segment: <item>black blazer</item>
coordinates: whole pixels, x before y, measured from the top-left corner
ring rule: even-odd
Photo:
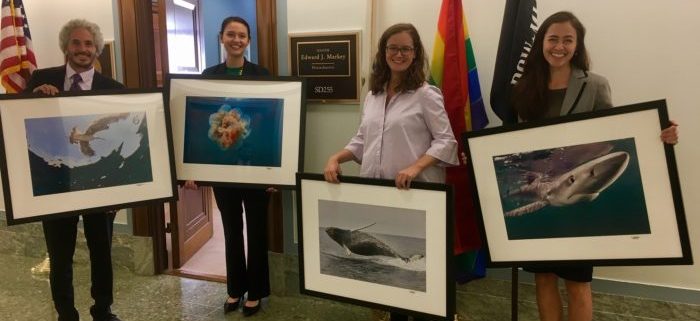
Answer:
[[[35,70],[32,74],[27,86],[23,92],[26,93],[30,93],[37,87],[46,84],[54,85],[60,91],[64,91],[64,87],[66,72],[66,65],[55,67]],[[112,79],[102,75],[96,71],[93,77],[92,90],[117,89],[125,88],[124,85]]]
[[[243,71],[242,75],[247,76],[267,76],[271,73],[265,68],[256,64],[250,62],[244,59]],[[226,75],[226,62],[210,67],[206,69],[202,72],[202,75]]]

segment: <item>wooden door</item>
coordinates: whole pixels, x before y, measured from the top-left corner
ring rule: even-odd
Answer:
[[[187,262],[213,235],[213,222],[212,189],[209,187],[201,187],[197,190],[192,190],[181,188],[178,189],[179,199],[175,206],[171,205],[170,210],[172,238],[173,265],[173,269],[179,268]]]
[[[156,79],[156,69],[160,67],[154,62],[158,54],[154,45],[155,36],[152,31],[159,22],[156,15],[157,9],[151,1],[131,0],[118,0],[121,50],[119,54],[122,60],[122,83],[129,88],[155,88],[157,84]],[[154,264],[154,273],[159,274],[168,268],[168,261],[166,245],[164,204],[153,204],[145,206],[133,208],[133,231],[136,236],[150,236],[153,240]]]
[[[172,269],[177,269],[183,265],[213,236],[212,205],[211,206],[212,194],[211,188],[201,188],[197,190],[187,190],[179,187],[179,200],[175,206],[171,206],[171,228],[173,263]],[[164,4],[165,18],[165,23],[158,32],[165,37],[165,43],[161,42],[162,46],[161,52],[179,52],[180,54],[167,57],[168,64],[167,69],[173,73],[199,73],[202,69],[200,26],[200,5],[199,0],[182,0],[178,1],[166,0]]]
[[[119,3],[124,83],[130,88],[147,88],[162,87],[163,75],[169,72],[167,42],[167,7],[173,0],[155,0],[151,1],[129,0],[120,0]],[[180,267],[213,235],[212,210],[210,203],[211,192],[201,188],[199,191],[179,191],[180,202],[170,204],[170,214],[173,255],[174,268]],[[162,204],[139,208],[134,208],[134,235],[153,236],[154,244],[155,273],[163,273],[168,267],[165,220],[165,215]],[[197,0],[188,0],[185,2],[198,4]]]

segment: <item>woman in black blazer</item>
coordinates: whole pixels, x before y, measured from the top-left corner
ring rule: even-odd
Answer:
[[[269,272],[267,252],[267,210],[269,197],[268,192],[275,191],[271,189],[247,188],[241,187],[213,187],[216,202],[221,214],[224,231],[228,297],[224,305],[224,313],[237,310],[247,291],[248,295],[243,307],[243,314],[248,317],[260,311],[260,300],[270,294]],[[248,23],[240,17],[227,17],[222,23],[219,38],[227,53],[226,62],[205,69],[202,75],[259,76],[269,75],[269,70],[245,60],[244,53],[250,42],[250,29]],[[242,202],[245,207],[247,239],[247,264],[244,247],[242,216],[243,212]],[[195,181],[186,181],[185,188],[197,188]]]

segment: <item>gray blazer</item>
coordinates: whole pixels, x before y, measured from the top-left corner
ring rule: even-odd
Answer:
[[[607,79],[594,73],[574,68],[571,74],[560,113],[561,116],[573,113],[578,113],[610,108],[612,107],[611,94],[611,90]]]

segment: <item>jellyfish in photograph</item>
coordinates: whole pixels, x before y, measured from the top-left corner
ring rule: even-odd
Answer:
[[[244,139],[250,134],[249,119],[238,110],[224,103],[216,113],[210,115],[209,122],[210,126],[209,133],[209,137],[220,146],[224,150],[228,149],[235,145]]]

